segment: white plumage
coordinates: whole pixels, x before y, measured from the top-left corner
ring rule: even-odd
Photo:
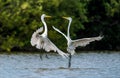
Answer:
[[[68,54],[65,53],[59,49],[48,39],[47,34],[48,36],[48,31],[47,26],[44,20],[45,17],[49,17],[44,14],[41,16],[41,21],[42,21],[44,25],[44,29],[45,29],[43,33],[41,32],[43,31],[43,27],[40,28],[36,30],[33,34],[31,38],[31,42],[30,40],[32,46],[34,46],[38,49],[43,49],[48,52],[51,51],[58,52],[58,54],[59,54],[63,57],[65,58],[68,57]],[[40,34],[38,33],[42,33],[42,34]]]
[[[41,33],[43,31],[43,27],[40,27],[39,29],[34,32],[31,38],[31,41],[30,42],[32,46],[35,46],[39,44],[39,34],[37,33]]]
[[[71,23],[72,22],[72,18],[70,17],[62,17],[64,18],[68,20],[69,20],[69,22],[67,32],[67,36],[62,32],[58,29],[53,26],[53,29],[60,33],[61,34],[65,37],[67,41],[67,47],[68,45],[67,50],[71,55],[74,55],[76,47],[81,46],[82,46],[82,47],[87,45],[91,43],[90,42],[96,41],[97,40],[98,41],[102,39],[104,37],[101,36],[88,38],[84,38],[75,40],[71,40],[69,32]]]

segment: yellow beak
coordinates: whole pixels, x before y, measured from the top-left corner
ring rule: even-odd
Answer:
[[[63,17],[61,18],[67,19],[67,17]]]
[[[44,17],[48,18],[52,18],[52,16],[45,15],[47,16]]]

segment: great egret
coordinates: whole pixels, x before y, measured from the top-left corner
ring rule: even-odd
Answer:
[[[34,46],[38,49],[43,49],[48,52],[51,51],[58,52],[58,54],[59,54],[63,57],[65,58],[69,56],[67,55],[69,54],[65,53],[59,49],[49,40],[47,34],[48,36],[48,32],[47,25],[44,19],[46,17],[51,17],[44,14],[41,15],[41,20],[44,25],[44,31],[40,36],[39,32],[40,34],[43,30],[43,27],[40,28],[34,32],[31,38],[31,42],[30,40],[32,46]]]
[[[81,46],[85,46],[89,44],[91,43],[89,42],[92,42],[96,40],[98,41],[102,39],[104,37],[101,36],[88,38],[84,38],[75,40],[72,40],[70,37],[70,32],[69,34],[70,29],[71,21],[72,23],[72,18],[70,17],[62,17],[65,19],[69,20],[69,22],[67,32],[67,36],[62,32],[58,29],[53,26],[53,29],[60,33],[61,34],[66,38],[67,42],[67,50],[70,55],[69,56],[69,65],[68,66],[70,69],[71,65],[71,61],[72,55],[74,55],[76,47]]]

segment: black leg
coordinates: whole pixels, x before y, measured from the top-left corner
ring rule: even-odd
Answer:
[[[42,57],[41,53],[40,55],[40,59],[43,60]]]
[[[46,53],[46,58],[49,59],[48,55]]]
[[[69,69],[71,66],[71,62],[72,56],[70,52],[69,56],[68,67]]]

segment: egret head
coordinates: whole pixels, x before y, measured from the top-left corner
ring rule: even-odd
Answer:
[[[42,19],[46,17],[46,18],[50,18],[52,17],[45,14],[42,14],[41,17]]]
[[[70,17],[61,17],[70,21],[72,21],[72,18]]]

